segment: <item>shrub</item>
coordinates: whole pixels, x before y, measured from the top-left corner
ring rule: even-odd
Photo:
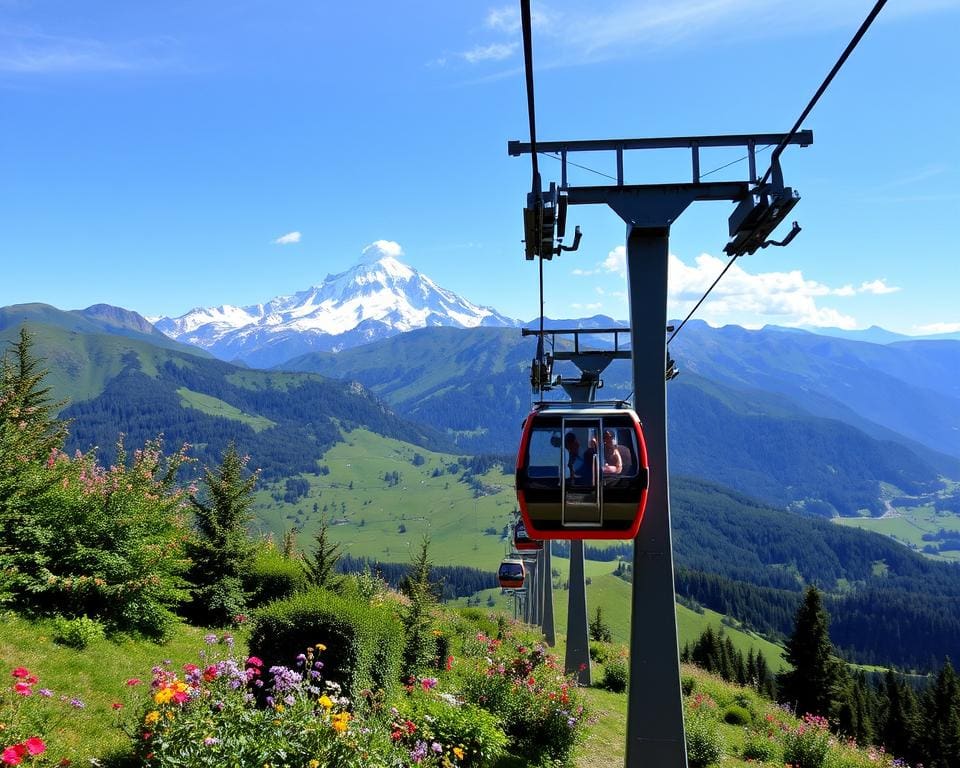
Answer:
[[[341,596],[324,590],[315,589],[308,592],[270,604],[256,611],[249,646],[252,654],[263,659],[268,666],[281,664],[300,650],[319,643],[326,646],[332,679],[341,684],[351,699],[359,700],[363,691],[381,689],[388,694],[394,690],[400,678],[403,631],[393,612],[384,605],[370,605],[354,598]]]
[[[702,768],[719,762],[725,753],[725,745],[719,723],[708,716],[702,711],[695,711],[686,718],[685,724],[688,765],[692,768]]]
[[[414,748],[417,741],[436,742],[461,747],[464,756],[457,763],[464,767],[492,765],[505,753],[508,741],[497,716],[475,705],[461,702],[449,694],[437,694],[437,689],[432,686],[433,678],[424,678],[419,681],[409,696],[399,703],[394,718],[391,723],[391,738],[395,741],[402,740]],[[411,728],[410,723],[417,727]]]
[[[628,682],[629,672],[626,661],[622,659],[613,659],[608,661],[604,668],[604,676],[601,686],[613,692],[620,693],[626,691]]]
[[[782,762],[782,752],[779,744],[771,734],[752,732],[746,736],[741,756],[746,760],[756,761],[761,763],[770,762]]]
[[[105,636],[104,628],[101,623],[84,615],[78,618],[72,619],[57,617],[54,622],[52,633],[53,640],[57,643],[81,650],[86,648],[90,643]]]
[[[272,547],[265,547],[257,553],[250,569],[244,579],[244,588],[249,595],[248,601],[251,607],[256,608],[277,600],[288,598],[305,587],[305,581],[301,565],[297,560],[285,558],[282,554]]]
[[[476,704],[501,717],[511,744],[511,752],[532,761],[552,761],[563,763],[569,760],[573,748],[583,737],[585,715],[576,683],[564,676],[555,658],[548,655],[542,645],[529,646],[519,645],[511,638],[504,642],[479,635],[476,642],[486,644],[488,655],[477,658],[472,667],[462,672],[462,692],[465,700]]]
[[[824,761],[829,749],[831,739],[826,719],[815,715],[807,714],[800,723],[794,726],[783,726],[782,739],[784,761],[792,765],[796,768],[822,768]]]
[[[681,684],[683,696],[687,697],[691,696],[697,685],[696,679],[691,676],[683,675],[681,677]]]
[[[744,726],[752,723],[752,716],[750,711],[744,707],[737,704],[731,704],[723,711],[723,721],[731,725]]]
[[[610,649],[607,643],[596,641],[591,641],[589,651],[591,660],[596,663],[601,664],[605,664],[610,657]]]
[[[68,765],[69,761],[57,762],[58,745],[52,743],[50,738],[60,720],[72,709],[81,709],[86,705],[76,697],[60,696],[43,686],[37,676],[21,666],[11,669],[5,666],[1,673],[5,679],[0,690],[0,762],[4,765],[17,765],[24,761],[31,765]]]

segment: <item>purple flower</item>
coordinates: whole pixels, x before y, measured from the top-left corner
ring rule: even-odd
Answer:
[[[218,639],[216,634],[211,633],[204,636],[204,642],[209,645],[217,644]]]
[[[53,692],[50,689],[45,688],[39,689],[37,693],[42,697],[49,698],[53,696]]]
[[[438,742],[434,741],[431,745],[432,751],[436,753],[442,753],[443,749],[442,745]]]
[[[283,700],[287,706],[293,706],[296,702],[296,698],[292,694],[288,694]]]
[[[413,762],[419,764],[427,755],[428,747],[426,741],[418,741],[414,749],[410,752],[410,756]]]
[[[80,709],[86,708],[84,702],[77,698],[72,698],[69,702],[70,706],[75,708]]]
[[[211,746],[215,745],[219,743],[219,739],[212,737],[206,737],[203,741],[205,746]]]

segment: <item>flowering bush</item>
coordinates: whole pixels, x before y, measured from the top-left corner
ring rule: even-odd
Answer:
[[[806,713],[798,725],[781,724],[784,762],[798,768],[822,768],[833,739],[829,731],[829,726],[826,718]]]
[[[187,565],[181,552],[186,525],[183,513],[187,500],[185,492],[175,486],[176,472],[186,460],[186,447],[169,457],[164,456],[158,440],[135,452],[128,468],[122,444],[118,446],[118,464],[106,470],[98,465],[92,454],[69,456],[54,449],[45,463],[30,470],[44,476],[45,492],[32,501],[30,514],[23,517],[15,534],[20,545],[14,563],[13,604],[47,613],[88,616],[101,621],[110,629],[163,638],[177,621],[170,609],[186,596],[180,576]]]
[[[394,768],[428,763],[421,747],[415,754],[403,744],[395,743],[383,726],[351,710],[351,701],[342,695],[339,684],[323,678],[322,644],[299,655],[294,667],[273,666],[266,670],[263,660],[253,656],[241,661],[230,656],[216,661],[206,656],[201,665],[188,664],[178,671],[166,665],[154,667],[149,697],[133,732],[138,758],[154,768],[201,768],[205,766],[304,766],[310,768],[334,765],[345,768]],[[433,764],[453,768],[460,765],[453,749],[441,756],[447,761]]]
[[[0,764],[6,766],[29,765],[33,766],[46,765],[50,756],[44,735],[55,725],[57,720],[68,712],[68,707],[83,708],[84,704],[79,699],[62,696],[58,697],[49,688],[39,687],[39,678],[23,666],[11,669],[10,684],[0,689]],[[51,705],[54,700],[65,706],[58,712]]]
[[[763,763],[781,761],[782,751],[779,743],[773,734],[762,732],[752,731],[747,734],[742,751],[743,759]]]
[[[463,698],[501,716],[505,730],[510,739],[512,751],[529,759],[567,762],[573,748],[584,736],[585,715],[576,683],[564,675],[555,658],[547,654],[542,644],[529,647],[489,638],[480,632],[474,642],[486,646],[488,655],[476,660],[473,667],[463,671]]]
[[[485,766],[494,764],[505,751],[509,741],[501,728],[499,718],[477,706],[461,701],[451,694],[439,692],[436,678],[427,677],[414,681],[408,688],[408,694],[391,711],[391,741],[405,743],[414,752],[422,749],[423,744],[429,745],[429,753],[441,761],[450,756],[464,766]]]

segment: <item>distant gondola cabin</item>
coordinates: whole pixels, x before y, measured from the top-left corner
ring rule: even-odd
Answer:
[[[522,559],[510,557],[503,560],[500,565],[498,572],[498,579],[500,587],[506,589],[517,589],[523,587],[526,574],[526,569]]]
[[[531,538],[527,533],[525,524],[522,520],[518,520],[514,527],[514,531],[513,544],[515,549],[521,552],[535,552],[543,549],[543,542],[539,540]]]
[[[527,535],[535,539],[633,539],[638,533],[646,504],[649,471],[645,441],[638,417],[632,409],[611,405],[579,405],[565,404],[543,404],[528,415],[524,425],[517,461],[516,486],[519,506]]]

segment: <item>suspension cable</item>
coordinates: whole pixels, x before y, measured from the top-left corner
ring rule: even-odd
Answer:
[[[769,177],[781,154],[800,128],[802,124],[855,48],[885,4],[887,0],[878,0],[833,67],[803,111],[791,130],[780,142],[771,155],[771,163],[758,185],[763,185]]]
[[[524,61],[529,125],[530,136],[532,171],[533,178],[532,183],[533,191],[539,202],[541,191],[541,187],[536,146],[536,135],[532,45],[532,28],[530,4],[530,0],[521,0],[521,16],[524,52]]]
[[[810,113],[834,78],[862,38],[886,3],[886,0],[877,0],[873,8],[850,41],[814,95],[804,109],[789,133],[784,137],[771,154],[771,161],[770,165],[757,185],[762,186],[769,177],[777,163],[780,155],[798,131],[803,122]],[[740,254],[736,254],[730,260],[716,279],[686,317],[673,332],[667,341],[668,345],[673,340],[738,258]]]

